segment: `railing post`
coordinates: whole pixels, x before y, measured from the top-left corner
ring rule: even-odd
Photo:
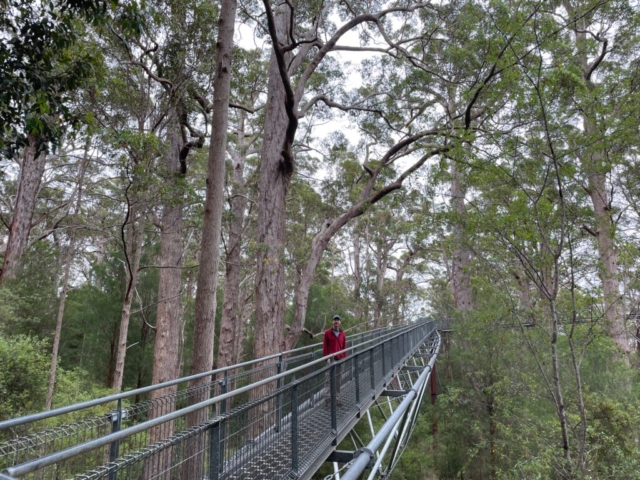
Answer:
[[[385,346],[387,342],[386,341],[382,343],[382,371],[383,383],[386,379],[387,375],[387,361],[385,353]]]
[[[122,423],[122,401],[123,400],[119,399],[117,405],[117,409],[115,413],[115,417],[112,413],[111,419],[112,423],[112,433],[120,431]],[[119,445],[120,441],[116,440],[110,444],[110,449],[109,460],[111,464],[116,461],[119,455]],[[109,480],[115,480],[117,477],[117,471],[111,471],[109,474]]]
[[[276,396],[276,431],[280,432],[281,428],[282,416],[282,402],[283,404],[282,391]],[[282,353],[279,357],[277,368],[277,374],[283,373],[283,357]],[[280,390],[282,389],[284,378],[279,378],[277,382],[277,389]]]
[[[374,356],[373,351],[376,347],[369,349],[370,376],[371,392],[371,393],[375,392],[375,380],[374,361]]]
[[[354,356],[354,370],[355,392],[355,397],[356,405],[359,406],[360,400],[360,396],[359,373],[359,365],[360,361],[359,359],[360,355],[358,354]]]
[[[220,429],[221,431],[220,421],[216,421],[209,430],[210,441],[209,450],[209,480],[218,480],[221,467],[220,456],[221,448]]]
[[[402,336],[403,340],[403,352],[404,352],[406,356],[408,352],[409,352],[408,345],[408,333],[404,333]]]
[[[219,427],[220,431],[218,434],[219,450],[219,454],[218,459],[224,459],[225,440],[226,434],[225,430],[226,424],[222,424],[222,420]],[[224,372],[224,377],[223,382],[221,386],[221,393],[224,394],[228,392],[228,370]],[[221,402],[221,416],[227,412],[227,398]],[[219,462],[219,470],[222,471],[223,462]]]
[[[223,394],[227,393],[228,389],[228,370],[224,372],[224,377],[221,386],[221,394]],[[227,399],[224,399],[221,403],[221,413],[226,413],[227,409]]]
[[[297,478],[299,467],[298,433],[298,383],[293,383],[291,391],[291,407],[292,411],[291,434],[291,444],[292,472]]]
[[[334,436],[337,435],[337,395],[336,374],[336,370],[335,359],[332,363],[330,371],[330,379],[331,401],[331,423],[332,433]],[[335,446],[335,437],[332,443]]]

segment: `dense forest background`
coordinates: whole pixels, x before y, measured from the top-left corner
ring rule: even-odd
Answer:
[[[493,1],[263,0],[112,0],[0,0],[0,420],[228,365],[313,342],[337,312],[350,332],[413,320],[421,316],[453,319],[438,366],[440,392],[436,406],[425,405],[416,433],[393,477],[398,479],[467,478],[637,478],[640,467],[640,392],[638,385],[640,318],[640,151],[640,5],[636,0]]]

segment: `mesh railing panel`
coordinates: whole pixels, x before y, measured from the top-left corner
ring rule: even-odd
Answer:
[[[433,327],[425,324],[375,346],[354,350],[345,360],[328,365],[322,361],[313,361],[318,353],[308,353],[288,358],[281,357],[247,368],[231,369],[221,376],[194,388],[175,391],[128,407],[107,406],[108,413],[47,430],[44,434],[34,434],[0,444],[4,468],[72,446],[79,441],[88,441],[186,407],[190,397],[202,400],[230,392],[239,391],[220,401],[215,399],[199,410],[132,434],[117,442],[110,443],[20,477],[38,479],[79,478],[83,479],[114,478],[159,479],[266,479],[287,478],[290,474],[308,469],[355,417],[361,405],[379,395],[391,373],[399,368],[407,355],[422,342]],[[408,381],[401,378],[393,388],[402,388],[403,381],[410,389]],[[259,381],[264,382],[244,392],[243,387]],[[295,371],[270,380],[281,371]]]

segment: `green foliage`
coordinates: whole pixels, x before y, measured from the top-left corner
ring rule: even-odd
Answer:
[[[62,120],[69,121],[74,120],[74,113],[70,108],[69,95],[81,86],[93,75],[94,67],[100,58],[95,51],[79,49],[77,43],[83,34],[83,26],[77,19],[82,18],[92,20],[104,15],[108,3],[101,0],[48,0],[37,2],[26,0],[6,0],[1,3],[0,30],[3,40],[0,44],[0,126],[0,147],[11,152],[26,144],[28,135],[34,135],[40,138],[40,149],[46,148],[46,142],[56,142],[62,133]]]
[[[557,413],[552,398],[553,393],[547,381],[551,374],[548,337],[542,328],[523,329],[498,323],[480,323],[476,321],[456,323],[456,330],[439,359],[437,368],[441,393],[435,408],[427,407],[420,421],[427,425],[437,422],[438,433],[431,443],[416,439],[407,451],[411,456],[414,448],[425,449],[432,455],[432,465],[425,461],[430,473],[442,479],[467,478],[544,479],[561,478],[562,462]],[[621,363],[612,361],[611,341],[604,336],[590,342],[584,354],[581,371],[587,417],[586,461],[580,478],[633,478],[640,458],[636,448],[637,432],[640,427],[640,390],[635,386],[634,373]],[[575,454],[580,443],[578,399],[567,340],[564,336],[559,345],[563,383],[566,387],[565,403],[573,428],[570,442]],[[589,328],[580,326],[575,340],[589,334]]]
[[[51,360],[50,346],[47,341],[23,335],[7,336],[0,334],[0,398],[0,421],[40,411],[44,408],[49,371]],[[53,400],[53,408],[88,400],[111,393],[109,389],[98,386],[87,371],[76,368],[68,370],[58,367],[57,371],[55,392]],[[70,417],[59,419],[53,419],[46,422],[51,426],[60,421],[69,421]]]
[[[44,352],[47,346],[46,342],[27,336],[19,335],[13,338],[8,338],[0,335],[0,396],[3,400],[0,404],[0,418],[4,420],[42,409],[44,404],[50,359]]]

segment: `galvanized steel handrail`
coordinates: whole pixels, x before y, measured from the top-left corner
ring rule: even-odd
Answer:
[[[436,358],[440,348],[440,340],[438,337],[438,343],[434,354],[414,385],[409,391],[402,402],[366,447],[359,450],[353,462],[349,467],[346,473],[341,476],[342,480],[358,480],[371,461],[375,456],[375,452],[378,452],[386,441],[385,447],[388,447],[388,443],[392,438],[406,412],[414,401],[424,390],[435,365]],[[372,470],[374,473],[382,461],[387,448],[384,448],[380,454]]]
[[[21,425],[47,419],[56,416],[70,413],[146,393],[203,378],[224,373],[231,370],[241,368],[292,354],[317,347],[322,345],[322,342],[301,347],[233,365],[160,383],[86,401],[42,412],[35,413],[12,419],[0,421],[0,430],[11,428]],[[386,331],[393,330],[386,327],[376,329],[360,333],[356,335],[362,336],[374,332],[386,330]],[[407,324],[396,327],[399,329],[408,328]],[[353,342],[352,338],[349,342]]]
[[[312,361],[278,374],[214,397],[207,400],[125,429],[55,453],[8,468],[4,471],[11,476],[21,476],[39,469],[62,461],[123,439],[135,434],[173,420],[206,407],[221,403],[228,399],[256,389],[261,386],[293,376],[297,373],[324,362],[329,358],[344,352],[354,353],[356,349],[361,353],[371,349],[382,343],[390,341],[408,332],[423,326],[428,322],[423,322],[394,329],[382,338],[376,338],[364,341],[339,352]],[[96,405],[120,398],[123,394],[119,394],[94,401]],[[284,356],[282,352],[259,360],[263,361]],[[209,374],[224,372],[227,368],[209,372]],[[177,381],[165,382],[164,387],[169,383],[173,385]],[[137,391],[149,391],[150,386]],[[245,364],[253,364],[259,361],[252,361]],[[237,364],[228,368],[238,368]],[[82,406],[92,402],[83,402]],[[185,382],[185,378],[178,381]],[[132,391],[125,394],[131,395]],[[154,388],[161,388],[159,385]]]

